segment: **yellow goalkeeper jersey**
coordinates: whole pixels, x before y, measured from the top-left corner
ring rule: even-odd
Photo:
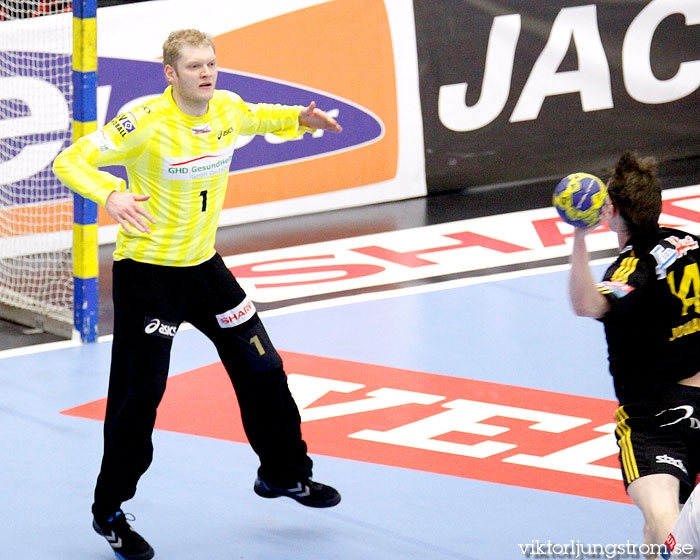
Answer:
[[[150,224],[152,233],[144,234],[133,229],[129,233],[120,226],[114,260],[129,258],[141,262],[170,266],[191,266],[206,261],[214,255],[215,234],[224,199],[229,167],[238,135],[273,133],[289,140],[311,129],[299,126],[298,115],[303,107],[266,104],[247,104],[234,92],[216,90],[205,116],[191,117],[177,109],[169,86],[162,96],[116,117],[102,128],[80,139],[57,156],[52,169],[64,184],[81,195],[103,205],[113,190],[127,190],[124,180],[96,168],[111,165],[126,166],[129,191],[136,194],[147,194],[151,197],[141,204],[155,217],[156,223]]]

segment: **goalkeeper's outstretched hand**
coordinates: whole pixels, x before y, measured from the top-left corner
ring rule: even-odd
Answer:
[[[342,127],[329,115],[325,112],[317,108],[315,102],[312,101],[309,106],[302,110],[299,115],[299,123],[303,126],[314,129],[319,129],[339,133],[342,131]]]

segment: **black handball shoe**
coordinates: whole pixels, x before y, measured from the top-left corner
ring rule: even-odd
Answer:
[[[338,491],[329,486],[309,480],[305,480],[298,482],[293,488],[285,488],[276,486],[264,481],[259,476],[254,483],[254,490],[257,495],[266,498],[289,497],[295,500],[301,504],[309,507],[324,508],[335,506],[341,501],[341,496]]]
[[[126,515],[119,509],[115,514],[104,520],[93,519],[93,528],[100,535],[104,537],[112,548],[116,556],[121,560],[149,560],[154,557],[154,549],[128,524]],[[128,520],[133,521],[133,515]]]

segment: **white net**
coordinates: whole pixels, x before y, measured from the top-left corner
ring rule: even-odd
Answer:
[[[0,313],[7,318],[69,337],[72,329],[73,280],[72,263],[72,195],[52,174],[51,165],[58,152],[72,140],[72,18],[70,13],[47,15],[71,9],[70,3],[41,0],[21,2],[0,0]]]

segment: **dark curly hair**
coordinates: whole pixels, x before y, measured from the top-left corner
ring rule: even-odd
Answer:
[[[635,152],[625,151],[620,158],[613,169],[608,185],[608,191],[611,202],[618,209],[626,224],[629,233],[633,234],[658,229],[658,220],[662,209],[661,186],[657,175],[658,163],[656,159],[652,157],[640,158]]]

